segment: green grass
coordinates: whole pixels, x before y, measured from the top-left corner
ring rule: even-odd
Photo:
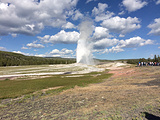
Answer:
[[[111,74],[107,74],[106,72],[98,73],[99,72],[95,72],[93,73],[85,74],[84,76],[78,77],[64,77],[68,75],[56,75],[51,77],[38,79],[28,80],[8,80],[0,81],[0,99],[10,98],[14,98],[37,91],[48,88],[60,86],[63,86],[63,88],[59,89],[59,91],[67,89],[72,88],[77,85],[78,86],[85,86],[92,83],[97,83],[101,82],[105,79],[111,76]],[[97,74],[102,74],[97,76],[93,76]],[[53,90],[56,91],[58,90]]]

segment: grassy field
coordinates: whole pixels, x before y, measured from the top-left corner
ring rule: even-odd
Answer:
[[[29,80],[18,79],[12,80],[7,79],[2,81],[0,81],[0,99],[11,98],[13,98],[21,96],[25,94],[34,93],[32,92],[38,91],[44,89],[56,87],[61,86],[63,87],[59,88],[59,92],[61,90],[72,88],[77,85],[78,86],[85,86],[91,83],[98,83],[104,81],[102,80],[107,78],[112,75],[110,74],[106,74],[106,72],[99,73],[97,72],[92,72],[94,73],[85,74],[81,76],[71,75],[57,75],[44,78],[35,79]],[[57,90],[53,90],[51,91],[55,91]]]
[[[13,119],[13,120],[17,119],[24,120],[24,119],[37,120],[43,119],[45,120],[49,119],[58,120],[159,120],[160,118],[160,67],[156,66],[144,67],[137,67],[129,66],[131,67],[116,68],[108,71],[102,72],[94,72],[86,74],[72,75],[59,75],[51,76],[47,78],[42,78],[27,80],[27,76],[25,79],[6,80],[0,82],[8,84],[13,81],[16,83],[20,82],[21,84],[26,81],[26,84],[33,82],[34,86],[37,87],[37,90],[26,93],[22,93],[22,95],[27,94],[23,97],[20,97],[12,99],[0,99],[0,119]],[[36,86],[36,81],[39,81],[41,87],[40,88]],[[46,92],[47,88],[54,88],[47,91]],[[50,84],[45,83],[47,80]],[[101,65],[101,67],[105,67],[105,65]],[[45,93],[44,95],[42,91],[45,91]],[[97,83],[95,84],[89,84],[91,83]]]

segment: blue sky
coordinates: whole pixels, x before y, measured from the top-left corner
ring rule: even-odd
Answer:
[[[79,25],[82,22],[88,17],[93,22],[93,27],[94,29],[92,34],[90,37],[94,46],[92,51],[94,57],[100,59],[121,59],[144,58],[153,57],[153,54],[160,55],[160,0],[0,0],[0,50],[20,53],[26,55],[38,56],[45,57],[70,57],[75,58],[76,54],[77,42],[80,36]]]

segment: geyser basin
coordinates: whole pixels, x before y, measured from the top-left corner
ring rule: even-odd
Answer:
[[[77,46],[76,59],[77,63],[81,63],[90,65],[94,64],[93,59],[92,51],[93,45],[91,41],[91,37],[90,37],[92,34],[93,30],[93,26],[91,21],[87,20],[83,22],[80,25],[80,37],[78,41]]]

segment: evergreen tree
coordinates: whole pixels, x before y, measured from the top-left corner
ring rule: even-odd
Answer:
[[[154,62],[158,62],[157,56],[155,54],[154,57]]]

